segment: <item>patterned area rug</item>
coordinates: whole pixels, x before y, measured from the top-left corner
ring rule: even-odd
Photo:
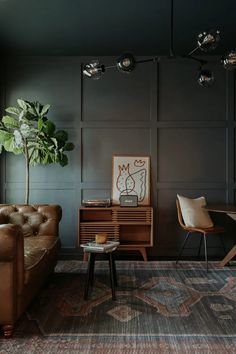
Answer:
[[[211,263],[209,272],[206,272],[204,263],[192,262],[182,262],[177,266],[172,262],[153,262],[117,261],[118,288],[116,290],[117,301],[112,301],[109,279],[108,265],[106,261],[96,261],[94,287],[90,289],[88,302],[83,300],[85,277],[87,264],[79,261],[61,261],[56,268],[56,272],[28,309],[27,313],[18,321],[13,339],[6,340],[0,337],[0,353],[77,353],[81,354],[100,353],[167,353],[236,353],[236,266],[220,268],[217,263]]]

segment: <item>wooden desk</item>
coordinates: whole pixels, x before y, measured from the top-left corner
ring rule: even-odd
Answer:
[[[227,204],[223,205],[207,205],[203,208],[206,209],[208,211],[216,212],[225,213],[236,221],[236,205],[231,205]],[[235,255],[236,257],[236,244],[227,254],[221,262],[220,264],[221,266],[225,266]]]

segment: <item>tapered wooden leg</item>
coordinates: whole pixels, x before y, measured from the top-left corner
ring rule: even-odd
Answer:
[[[228,253],[225,257],[221,262],[220,264],[221,266],[225,266],[235,255],[236,257],[236,244]]]
[[[5,339],[6,338],[10,338],[12,336],[13,330],[13,325],[3,325],[3,330]]]
[[[144,260],[146,263],[148,261],[147,256],[146,248],[145,247],[141,247],[138,249],[140,253],[141,253]]]

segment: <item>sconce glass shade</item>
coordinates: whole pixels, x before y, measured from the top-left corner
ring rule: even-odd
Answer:
[[[129,53],[124,53],[126,54],[121,55],[117,60],[116,64],[119,71],[128,73],[134,70],[136,62],[134,57],[133,55]]]
[[[215,49],[217,46],[220,40],[220,31],[215,29],[211,29],[206,31],[205,31],[198,34],[197,39],[197,43],[199,48],[203,51],[207,52]]]
[[[236,68],[236,53],[235,51],[231,51],[222,58],[222,63],[225,69],[230,70],[232,70]]]
[[[201,70],[199,73],[198,78],[198,82],[200,86],[201,84],[201,86],[206,88],[212,86],[212,85],[214,81],[214,77],[211,71],[209,70]]]
[[[105,68],[103,64],[102,66],[98,60],[94,60],[89,63],[85,64],[83,68],[83,74],[88,77],[94,79],[100,79],[102,75],[105,71]]]

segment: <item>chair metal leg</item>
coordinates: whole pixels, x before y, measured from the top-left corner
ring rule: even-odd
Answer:
[[[207,245],[206,234],[204,234],[204,244],[205,254],[206,268],[207,272],[208,270],[208,258],[207,249]]]
[[[180,256],[181,256],[186,243],[191,233],[192,232],[188,232],[184,241],[181,247],[180,251],[176,260],[176,265],[178,263]]]
[[[202,246],[203,234],[201,234],[200,244],[199,247],[197,257],[200,258],[200,254]]]

